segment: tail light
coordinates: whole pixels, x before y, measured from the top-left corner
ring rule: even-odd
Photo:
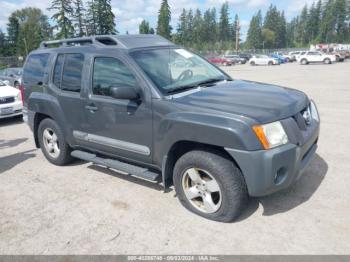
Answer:
[[[22,83],[19,87],[20,93],[21,93],[21,97],[22,105],[24,105],[24,94],[25,96],[24,87]]]

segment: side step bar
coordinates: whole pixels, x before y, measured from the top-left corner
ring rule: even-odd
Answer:
[[[71,153],[72,157],[76,158],[99,165],[114,169],[145,180],[152,181],[157,181],[160,176],[160,174],[151,171],[146,168],[139,167],[134,165],[125,163],[117,160],[110,159],[99,157],[94,154],[85,152],[83,151],[76,150]]]

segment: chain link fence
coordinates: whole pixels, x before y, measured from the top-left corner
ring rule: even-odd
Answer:
[[[18,67],[22,67],[24,62],[24,58],[23,57],[11,56],[9,57],[0,57],[0,70],[5,68]]]

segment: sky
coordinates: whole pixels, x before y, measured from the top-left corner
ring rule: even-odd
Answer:
[[[121,34],[125,34],[127,31],[131,34],[138,33],[138,26],[144,18],[148,20],[152,27],[156,27],[157,16],[161,0],[129,0],[125,1],[119,0],[111,0],[113,11],[116,16],[117,31]],[[311,5],[314,0],[228,0],[232,19],[233,19],[235,14],[239,15],[242,27],[242,39],[245,39],[251,17],[260,9],[264,12],[270,4],[274,4],[281,10],[285,11],[287,19],[290,19],[297,14],[305,4]],[[50,0],[0,0],[0,29],[6,33],[6,25],[8,21],[8,17],[14,10],[27,7],[37,7],[41,9],[50,17],[53,12],[46,9],[50,6]],[[169,0],[169,4],[172,12],[172,27],[176,28],[179,16],[183,8],[198,8],[202,10],[214,7],[219,11],[220,5],[226,0]]]

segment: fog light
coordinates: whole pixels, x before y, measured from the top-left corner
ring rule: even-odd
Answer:
[[[285,167],[281,167],[276,173],[274,181],[275,185],[279,185],[283,183],[285,180],[287,176],[287,169]]]

